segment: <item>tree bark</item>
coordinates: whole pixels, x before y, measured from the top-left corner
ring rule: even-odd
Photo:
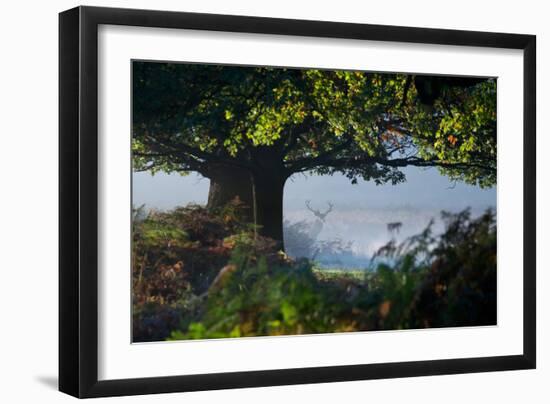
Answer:
[[[206,175],[210,180],[209,194],[208,195],[207,209],[213,212],[222,208],[238,197],[243,204],[242,219],[249,222],[254,221],[253,212],[254,201],[253,198],[253,184],[251,174],[247,171],[234,166],[224,165],[219,165],[210,167]]]
[[[237,197],[243,202],[242,219],[258,226],[258,233],[263,236],[271,238],[277,241],[281,249],[283,248],[283,193],[286,177],[278,170],[273,169],[257,170],[253,172],[227,165],[211,167],[206,175],[210,180],[210,186],[207,207],[211,212],[222,208]]]
[[[283,232],[283,200],[284,186],[286,178],[268,173],[253,175],[253,193],[255,202],[254,211],[255,223],[259,226],[259,231],[261,235],[271,238],[279,243],[279,248],[284,249]]]

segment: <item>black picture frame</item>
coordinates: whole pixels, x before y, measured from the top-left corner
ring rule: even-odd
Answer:
[[[536,36],[525,35],[358,24],[175,12],[85,7],[77,7],[59,14],[59,209],[59,387],[61,391],[80,398],[267,386],[359,380],[524,369],[533,369],[536,365],[536,174],[535,170],[536,72]],[[289,369],[98,381],[98,134],[98,28],[100,24],[235,32],[432,44],[518,49],[523,51],[524,68],[523,113],[523,180],[524,225],[523,244],[523,355],[490,357]]]

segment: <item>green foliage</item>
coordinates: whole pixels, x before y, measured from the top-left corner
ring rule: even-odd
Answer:
[[[442,167],[441,171],[452,178],[483,186],[490,186],[496,183],[496,82],[491,79],[470,88],[458,90],[453,88],[447,88],[441,98],[435,102],[435,107],[440,109],[437,113],[438,117],[431,125],[420,115],[410,117],[411,126],[415,128],[424,135],[414,138],[414,142],[419,148],[421,156],[426,159],[437,159],[451,162],[461,162],[469,166],[466,170],[455,170]],[[491,171],[484,169],[488,164],[495,169]]]
[[[385,291],[385,300],[392,306],[384,320],[397,328],[443,327],[449,326],[486,325],[496,324],[496,227],[494,211],[489,210],[477,219],[472,219],[469,209],[456,214],[442,213],[446,229],[444,233],[438,236],[432,234],[431,225],[423,232],[399,245],[390,243],[380,250],[379,258],[387,261],[377,264],[375,274],[371,280],[375,290],[379,288]]]
[[[186,233],[175,255],[168,249],[157,250],[159,241],[134,243],[134,340],[226,338],[249,336],[301,334],[459,326],[490,325],[496,323],[496,233],[494,212],[489,211],[474,220],[467,210],[457,214],[444,213],[445,231],[439,235],[433,235],[431,225],[423,232],[399,244],[391,242],[382,248],[367,271],[321,270],[307,260],[294,261],[274,249],[275,243],[233,223],[219,232],[222,221],[218,216],[205,214],[199,207],[177,209],[165,214],[153,213],[137,223],[159,222],[166,227],[169,222]],[[149,241],[141,227],[136,238]],[[193,256],[197,260],[191,270],[190,261]],[[207,275],[208,281],[204,283],[199,275]],[[155,234],[159,227],[148,224]],[[196,227],[203,228],[201,233],[193,232]]]
[[[212,284],[221,268],[228,263],[232,252],[238,245],[266,258],[272,263],[287,259],[285,255],[274,251],[275,242],[255,234],[254,229],[241,220],[240,214],[242,207],[240,201],[233,201],[214,214],[199,206],[180,207],[168,212],[144,212],[143,208],[134,210],[133,223],[132,264],[133,294],[133,337],[135,341],[161,340],[166,338],[172,330],[187,325],[203,311],[205,293]]]
[[[284,166],[286,177],[296,172],[314,171],[320,174],[345,173],[353,183],[361,178],[379,183],[404,181],[404,174],[398,170],[407,165],[435,165],[452,178],[488,187],[496,182],[496,80],[490,79],[466,86],[442,85],[432,105],[427,106],[421,102],[410,75],[350,71],[138,62],[133,62],[133,137],[134,167],[139,170],[175,172],[198,171],[207,174],[209,163],[235,165],[254,171],[266,161],[277,161]]]
[[[182,318],[193,318],[200,308],[201,299],[197,297],[208,288],[218,271],[228,260],[231,249],[222,243],[224,238],[236,232],[244,231],[245,227],[234,213],[238,211],[238,206],[229,206],[217,215],[212,215],[198,205],[175,209],[169,212],[150,212],[145,214],[142,208],[134,211],[133,226],[132,260],[133,282],[133,336],[135,341],[157,340],[166,338],[171,330],[179,327]]]
[[[266,259],[252,260],[243,250],[237,249],[232,260],[238,264],[237,269],[223,288],[209,294],[205,313],[200,322],[193,324],[186,338],[212,338],[263,335],[280,335],[327,332],[333,327],[333,322],[340,302],[327,300],[319,283],[305,262],[301,265],[268,267]],[[178,338],[178,334],[173,334],[172,338]]]

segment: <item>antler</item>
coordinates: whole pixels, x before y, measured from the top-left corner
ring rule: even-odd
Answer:
[[[320,211],[316,210],[310,206],[310,200],[306,200],[305,203],[305,204],[308,209],[309,210],[317,216],[317,215],[321,214]]]
[[[310,206],[310,200],[306,200],[305,203],[306,207],[317,217],[323,221],[324,221],[326,217],[332,210],[334,206],[331,202],[327,203],[329,207],[328,207],[327,211],[323,213],[320,211],[315,209]]]

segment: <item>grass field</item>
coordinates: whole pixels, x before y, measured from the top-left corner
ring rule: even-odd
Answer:
[[[316,278],[322,281],[330,281],[338,279],[346,279],[359,281],[363,281],[366,277],[369,272],[363,269],[353,269],[331,268],[322,268],[317,266],[313,266],[312,270]]]

